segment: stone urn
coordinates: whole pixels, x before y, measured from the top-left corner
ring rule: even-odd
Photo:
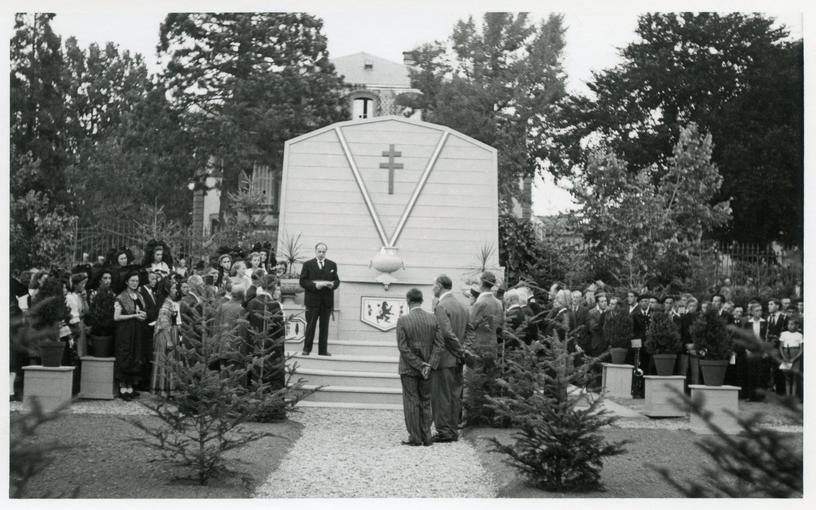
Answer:
[[[57,367],[61,366],[65,345],[62,341],[57,340],[55,341],[48,341],[40,343],[39,347],[40,349],[42,366],[47,367]]]
[[[676,363],[677,355],[675,354],[653,354],[652,357],[653,358],[658,376],[669,376],[673,375],[674,369]]]
[[[624,364],[629,350],[628,348],[614,347],[610,349],[611,363],[616,364]]]
[[[724,382],[726,372],[729,362],[728,360],[713,360],[699,359],[699,365],[702,375],[703,383],[707,386],[722,386]]]
[[[285,275],[279,279],[281,298],[285,300],[293,301],[298,293],[302,292],[305,290],[300,286],[299,277],[295,277],[291,275]]]
[[[404,269],[404,263],[398,253],[398,248],[394,247],[382,247],[378,253],[371,259],[369,266],[382,273],[390,274],[401,268]]]

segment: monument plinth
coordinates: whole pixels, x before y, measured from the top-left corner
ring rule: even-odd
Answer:
[[[335,310],[329,333],[329,351],[342,357],[332,356],[339,384],[331,385],[331,374],[309,373],[308,360],[299,359],[303,378],[323,381],[327,388],[371,381],[366,391],[379,387],[390,390],[383,402],[394,402],[389,386],[378,376],[351,378],[342,375],[345,363],[356,367],[367,357],[385,357],[393,362],[392,376],[398,380],[396,338],[393,329],[400,314],[408,311],[403,296],[412,286],[421,289],[425,298],[424,309],[431,310],[433,280],[442,273],[449,275],[457,292],[475,274],[479,253],[486,244],[497,248],[488,264],[497,267],[498,225],[497,150],[446,127],[400,117],[380,117],[337,123],[288,141],[285,146],[280,211],[280,238],[300,234],[304,245],[310,249],[319,241],[328,244],[328,258],[336,262],[341,285],[335,292]],[[294,338],[290,338],[289,352],[298,349]],[[366,394],[366,404],[377,400]],[[324,395],[319,393],[313,397],[319,401]]]

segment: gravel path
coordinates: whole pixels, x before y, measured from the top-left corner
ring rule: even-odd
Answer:
[[[402,411],[311,408],[302,408],[303,413],[293,418],[304,425],[302,435],[289,452],[280,466],[256,492],[255,496],[261,498],[334,497],[379,497],[494,498],[497,490],[494,480],[484,470],[476,452],[468,441],[435,444],[430,447],[410,447],[399,444],[406,436]]]

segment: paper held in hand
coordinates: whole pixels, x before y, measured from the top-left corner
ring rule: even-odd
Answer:
[[[326,287],[330,287],[334,286],[332,281],[322,280],[315,280],[314,283],[316,287],[318,289]]]

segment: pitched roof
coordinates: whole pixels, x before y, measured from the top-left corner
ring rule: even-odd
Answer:
[[[331,60],[335,67],[337,74],[344,76],[345,83],[356,84],[364,84],[371,87],[410,88],[409,68],[403,64],[390,61],[380,57],[363,52],[340,57]]]

